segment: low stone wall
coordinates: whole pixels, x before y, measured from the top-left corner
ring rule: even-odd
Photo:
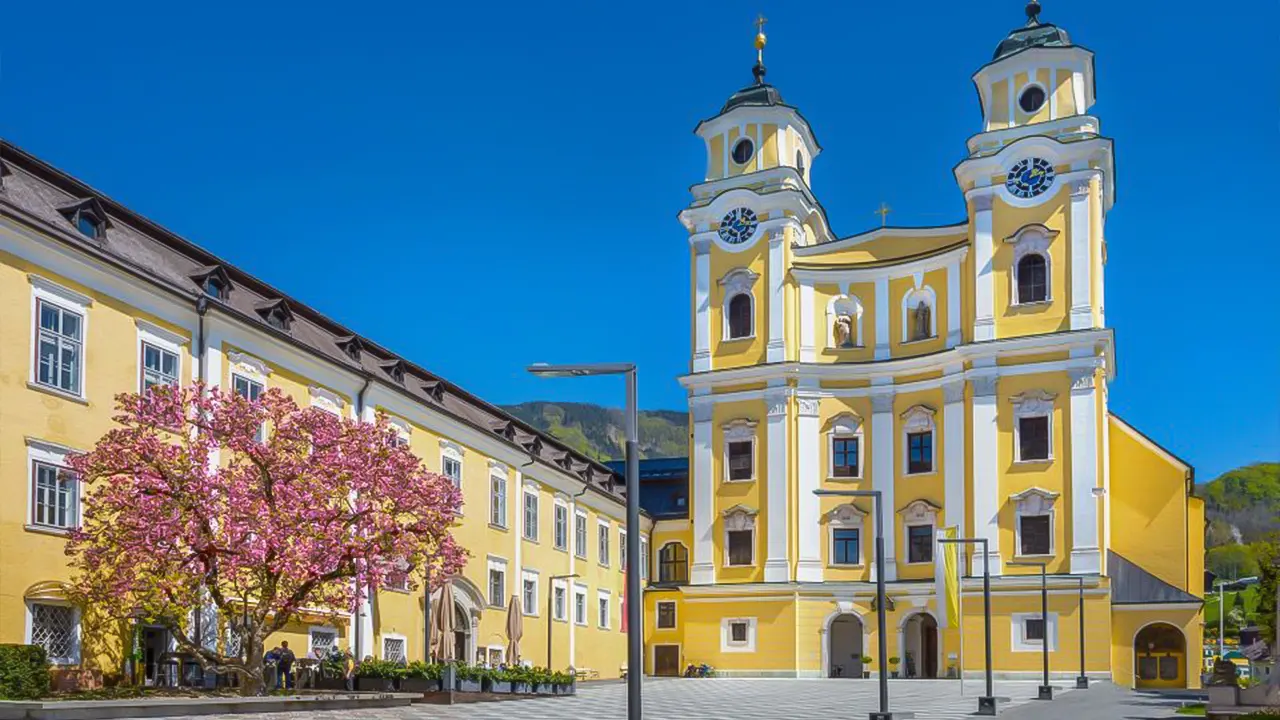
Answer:
[[[278,712],[301,712],[406,706],[423,696],[412,693],[318,693],[292,696],[185,698],[141,698],[117,700],[30,702],[0,702],[0,720],[97,720],[125,718]]]

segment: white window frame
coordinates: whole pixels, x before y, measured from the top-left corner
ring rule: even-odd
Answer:
[[[612,609],[612,596],[610,592],[606,590],[598,590],[596,611],[597,609],[597,628],[607,630],[611,629]]]
[[[860,349],[865,348],[863,326],[864,306],[856,295],[846,294],[833,296],[827,303],[826,317],[827,339],[827,348],[835,351]],[[852,319],[851,335],[855,344],[851,347],[842,347],[837,343],[835,327],[837,317],[849,315]]]
[[[508,528],[507,485],[509,479],[504,465],[491,461],[489,476],[489,526],[505,530]]]
[[[828,451],[827,476],[828,481],[841,482],[861,481],[864,476],[864,459],[866,446],[862,418],[854,413],[849,412],[840,414],[829,421],[826,446]],[[856,439],[858,446],[858,463],[854,476],[838,476],[834,473],[835,467],[835,460],[834,441],[839,440],[848,440]]]
[[[313,385],[309,387],[310,405],[325,411],[339,418],[345,417],[346,400],[336,392],[320,386]],[[410,443],[410,431],[408,423],[398,418],[388,417],[388,424],[397,436],[396,442],[402,447],[408,447]]]
[[[27,274],[32,288],[30,304],[31,329],[30,334],[28,387],[69,398],[83,401],[87,399],[87,359],[89,332],[89,309],[93,303],[92,298],[36,274]],[[62,311],[78,315],[80,322],[78,382],[78,391],[66,390],[58,386],[38,382],[40,321],[39,302],[49,303]]]
[[[1019,493],[1009,496],[1015,507],[1015,557],[1024,558],[1043,558],[1056,556],[1056,501],[1061,494],[1037,487],[1032,487]],[[1049,552],[1044,554],[1023,555],[1022,550],[1022,521],[1023,517],[1047,516],[1049,520]]]
[[[725,568],[736,567],[754,567],[756,563],[756,555],[757,531],[756,524],[757,512],[741,505],[736,505],[723,513],[724,536],[724,556],[723,563]],[[750,531],[751,535],[750,547],[751,551],[751,558],[748,564],[734,564],[730,562],[731,555],[730,550],[729,535],[730,531]]]
[[[1026,637],[1026,620],[1041,619],[1042,614],[1038,612],[1011,613],[1011,650],[1016,653],[1043,652],[1043,643],[1038,640],[1032,640]],[[1049,612],[1046,617],[1045,628],[1045,637],[1048,642],[1050,652],[1056,652],[1058,648],[1058,612]]]
[[[80,527],[81,517],[81,482],[79,477],[72,473],[67,464],[67,455],[81,452],[62,445],[28,437],[25,441],[27,446],[26,471],[27,479],[26,492],[25,529],[29,531],[61,535],[69,534],[73,530]],[[37,463],[55,467],[71,474],[75,479],[74,490],[72,494],[70,511],[74,518],[74,522],[66,528],[54,525],[36,524],[35,505],[37,472],[36,467]]]
[[[81,660],[82,622],[80,609],[72,603],[64,600],[44,599],[26,599],[24,603],[25,615],[24,644],[33,644],[34,614],[33,605],[39,605],[65,607],[71,608],[72,623],[71,636],[71,655],[67,657],[48,657],[49,662],[53,665],[63,666],[68,665],[78,665]]]
[[[722,480],[726,483],[748,483],[753,482],[757,479],[758,461],[758,449],[756,428],[758,424],[755,420],[741,418],[730,421],[722,426],[723,435],[722,440]],[[729,445],[738,442],[750,442],[751,476],[744,479],[731,479]]]
[[[568,585],[565,579],[554,579],[552,587],[552,606],[551,611],[553,620],[560,622],[567,622],[569,614],[569,607],[571,600]],[[556,605],[557,596],[561,602],[558,608]]]
[[[912,562],[910,552],[910,527],[930,526],[930,538],[936,538],[938,523],[937,515],[939,508],[923,500],[915,500],[901,510],[902,543],[904,564],[917,566],[928,565],[933,565],[937,557],[937,550],[935,545],[929,560]]]
[[[540,501],[540,495],[537,485],[531,481],[526,481],[524,485],[521,500],[521,511],[522,539],[535,543],[539,541]],[[530,523],[529,512],[532,508],[532,523]],[[533,500],[530,506],[530,499]]]
[[[627,533],[625,529],[619,528],[619,570],[624,573],[628,570],[627,559]]]
[[[316,650],[315,635],[327,635],[332,637],[332,642],[331,647],[338,648],[339,637],[339,633],[336,627],[328,625],[313,625],[308,628],[308,643],[307,658],[316,658]]]
[[[827,514],[828,522],[827,538],[828,542],[828,566],[835,568],[861,568],[866,566],[866,538],[865,523],[866,513],[851,503],[847,503],[834,508]],[[835,541],[835,530],[858,530],[858,554],[857,563],[853,564],[836,562]]]
[[[756,651],[757,627],[757,617],[727,617],[721,619],[721,652],[728,653],[752,653]],[[740,623],[745,624],[747,629],[746,641],[734,641],[732,637],[731,626]]]
[[[574,553],[577,558],[587,560],[589,555],[588,550],[589,539],[587,530],[588,524],[588,515],[585,510],[575,509],[574,516]]]
[[[399,641],[402,645],[404,656],[399,662],[407,664],[408,660],[408,646],[407,637],[400,633],[383,632],[381,635],[381,656],[384,661],[393,661],[388,657],[387,650],[387,641]]]
[[[611,524],[608,520],[598,519],[597,526],[597,550],[599,556],[597,560],[598,564],[603,567],[610,567]]]
[[[553,547],[557,550],[568,552],[570,531],[568,503],[564,498],[558,496],[554,499],[553,508]]]
[[[657,601],[655,605],[655,629],[662,630],[673,630],[677,628],[679,623],[678,614],[678,604],[674,601]],[[672,622],[669,626],[661,624],[662,612],[662,608],[667,605],[671,606]]]
[[[500,608],[505,607],[507,596],[506,585],[508,564],[506,559],[490,555],[487,559],[485,581],[485,602],[489,607]],[[502,577],[502,594],[496,605],[493,601],[492,590],[492,576],[493,572],[500,572]]]
[[[937,339],[938,304],[936,292],[928,285],[922,285],[917,277],[915,287],[904,294],[901,306],[901,344],[919,343]],[[930,325],[928,337],[912,339],[911,334],[914,325],[910,320],[910,312],[916,309],[922,301],[929,307]]]
[[[175,356],[176,362],[174,381],[172,385],[179,388],[182,384],[183,356],[183,347],[187,345],[187,338],[141,319],[136,319],[135,324],[137,329],[138,345],[137,365],[138,371],[137,392],[143,392],[146,373],[144,345],[150,345],[162,352],[166,352]]]
[[[522,611],[525,616],[535,617],[539,617],[539,604],[540,592],[539,573],[535,570],[524,569],[521,573],[521,599]],[[527,602],[528,598],[525,595],[526,587],[526,583],[532,583],[532,587],[533,601],[530,606]]]
[[[735,342],[754,339],[757,335],[757,324],[756,317],[758,309],[753,290],[759,275],[746,268],[739,267],[731,270],[718,280],[723,292],[721,311],[722,329],[722,342]],[[738,295],[745,295],[748,299],[751,310],[750,317],[751,323],[748,335],[740,336],[731,336],[729,310],[731,301]]]
[[[588,587],[583,584],[575,583],[573,591],[573,604],[572,611],[574,624],[580,626],[584,627],[588,626],[589,609],[587,603]],[[579,600],[581,600],[581,605],[582,613],[580,618],[578,614]]]
[[[1057,395],[1043,390],[1030,390],[1009,398],[1013,406],[1013,446],[1014,462],[1020,464],[1040,464],[1053,462],[1055,458],[1054,429],[1054,408]],[[1021,432],[1020,423],[1023,418],[1047,417],[1048,421],[1047,433],[1048,441],[1048,457],[1025,459],[1021,457]]]
[[[1005,238],[1005,242],[1013,245],[1013,258],[1011,263],[1009,296],[1011,307],[1032,307],[1052,304],[1054,287],[1052,280],[1053,262],[1049,247],[1060,232],[1039,224],[1031,224],[1021,228],[1011,236]],[[1025,257],[1032,254],[1040,255],[1045,260],[1046,276],[1046,298],[1041,301],[1022,301],[1019,295],[1019,263]]]
[[[253,358],[241,355],[229,354],[229,359],[233,359],[233,364],[229,376],[229,388],[232,393],[239,396],[235,386],[237,378],[244,380],[249,388],[256,384],[259,388],[258,393],[259,397],[267,391],[267,375],[265,371],[265,364]],[[259,427],[257,433],[257,440],[265,443],[267,436],[267,425],[264,421]]]
[[[642,535],[640,542],[641,576],[641,580],[648,580],[650,573],[650,547],[648,538]]]
[[[902,447],[901,464],[901,473],[906,476],[925,476],[937,473],[938,436],[935,418],[936,413],[934,409],[925,405],[915,405],[902,413],[901,417],[902,421],[901,440]],[[930,467],[929,471],[915,472],[910,471],[910,457],[909,436],[913,434],[930,432]]]

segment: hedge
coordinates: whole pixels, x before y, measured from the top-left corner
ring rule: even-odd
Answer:
[[[15,700],[32,700],[47,696],[50,690],[50,678],[49,665],[45,649],[41,646],[29,645],[0,644],[0,699]]]

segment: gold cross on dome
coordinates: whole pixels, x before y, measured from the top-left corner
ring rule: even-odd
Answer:
[[[756,22],[758,33],[763,33],[765,25],[768,21],[763,14],[759,14]]]
[[[881,202],[879,208],[873,212],[881,216],[882,227],[887,226],[887,216],[893,209],[883,202]]]

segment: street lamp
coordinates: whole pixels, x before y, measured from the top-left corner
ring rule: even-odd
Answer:
[[[1084,576],[1074,576],[1079,584],[1078,606],[1079,626],[1079,640],[1080,672],[1076,680],[1076,689],[1089,689],[1089,680],[1086,674],[1085,658],[1086,654],[1085,631],[1085,619]]]
[[[1009,561],[1009,565],[1017,566],[1036,567],[1040,568],[1041,582],[1042,614],[1041,612],[1042,632],[1043,682],[1038,691],[1038,700],[1053,700],[1053,689],[1049,682],[1049,638],[1047,580],[1046,568],[1048,563],[1041,561]]]
[[[830,490],[820,489],[814,491],[815,495],[822,497],[869,497],[873,499],[875,519],[875,560],[876,566],[879,680],[879,712],[870,712],[870,720],[893,720],[893,715],[889,710],[888,686],[886,668],[887,642],[886,601],[882,496],[879,490]]]
[[[577,573],[550,576],[548,584],[548,610],[547,633],[547,662],[546,667],[548,671],[553,670],[552,659],[553,627],[553,622],[555,618],[553,592],[554,594],[554,582],[560,580],[566,580],[580,577],[581,576]],[[567,606],[568,600],[568,593],[566,587],[566,592],[565,601]],[[570,665],[574,664],[571,658]],[[567,607],[566,608],[566,621],[567,619]]]
[[[985,654],[985,670],[986,694],[978,699],[978,715],[997,715],[997,702],[993,692],[992,648],[991,631],[991,605],[988,538],[942,538],[937,541],[943,544],[976,544],[981,546],[984,560],[983,585],[984,612]],[[963,678],[963,667],[960,672]]]
[[[627,567],[631,569],[626,575],[628,639],[628,664],[627,683],[628,720],[641,720],[641,681],[643,674],[643,629],[641,613],[642,600],[640,578],[640,544],[641,536],[639,494],[637,383],[635,363],[599,363],[554,365],[538,363],[528,367],[529,372],[540,377],[576,377],[602,375],[624,375],[626,380],[625,431],[625,469],[627,541],[626,545]]]

